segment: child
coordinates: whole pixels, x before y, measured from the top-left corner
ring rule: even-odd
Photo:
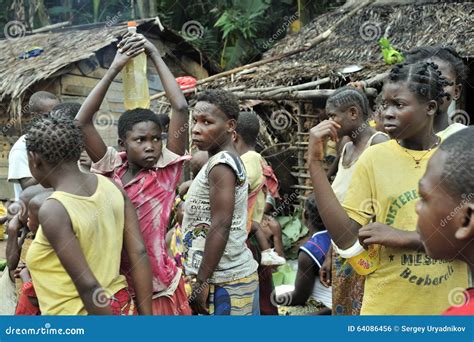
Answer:
[[[74,102],[64,102],[58,104],[52,108],[49,114],[50,117],[57,118],[62,118],[69,119],[73,120],[76,116],[80,109],[81,105],[80,103]]]
[[[25,136],[23,135],[15,142],[10,151],[8,159],[9,164],[8,173],[8,181],[14,184],[15,200],[18,200],[21,192],[28,187],[38,183],[32,177],[28,167],[28,163],[25,140]],[[52,93],[44,91],[40,91],[33,94],[30,98],[28,106],[28,111],[31,116],[37,116],[46,115],[54,107],[59,103],[59,99]]]
[[[303,213],[304,222],[312,234],[311,238],[300,247],[298,258],[298,269],[295,282],[295,288],[293,292],[281,295],[276,298],[277,303],[284,303],[287,307],[298,306],[298,308],[284,308],[287,315],[331,314],[332,298],[331,288],[324,287],[319,280],[319,271],[325,259],[325,256],[328,251],[331,244],[331,239],[320,218],[313,194],[305,200],[305,209]]]
[[[189,158],[184,156],[187,138],[185,133],[188,121],[188,110],[187,103],[173,76],[163,61],[156,47],[140,34],[126,37],[122,42],[113,62],[107,73],[88,96],[76,118],[84,134],[86,151],[94,163],[90,170],[111,178],[126,191],[137,211],[140,223],[140,227],[152,267],[153,275],[153,314],[158,315],[189,315],[191,312],[185,292],[182,273],[168,253],[165,239],[172,207],[174,202],[176,188],[181,176],[184,161]],[[124,151],[120,153],[111,147],[107,148],[93,124],[93,116],[98,111],[106,93],[113,80],[133,56],[144,51],[151,58],[156,67],[172,107],[170,130],[166,147],[162,147],[161,135],[162,129],[158,118],[151,110],[139,108],[126,111],[119,119],[118,126],[119,144]],[[130,262],[124,257],[121,270],[126,274],[131,288],[129,273]]]
[[[235,315],[258,315],[259,311],[257,264],[245,243],[247,236],[246,226],[248,185],[244,167],[232,143],[232,136],[235,129],[239,113],[238,101],[232,93],[219,90],[210,90],[199,94],[193,114],[192,138],[195,145],[201,150],[209,152],[209,160],[198,173],[192,183],[187,194],[183,224],[186,273],[196,277],[190,298],[191,306],[196,314]]]
[[[15,315],[41,315],[37,298],[29,272],[25,264],[23,264],[16,269],[17,275],[21,280],[22,284],[18,300],[18,304],[16,310]],[[40,207],[44,202],[52,193],[52,191],[46,190],[39,193],[30,200],[28,206],[28,215],[27,226],[32,235],[36,234],[39,226],[38,215]],[[27,256],[27,246],[23,243],[22,250],[22,255],[24,251]]]
[[[265,208],[266,192],[270,192],[273,198],[278,195],[278,182],[271,169],[261,155],[255,151],[258,136],[260,129],[260,124],[256,114],[248,112],[240,112],[237,125],[233,138],[235,150],[239,153],[246,170],[247,178],[249,185],[247,231],[254,233],[257,242],[261,250],[261,265],[282,265],[286,263],[285,258],[279,255],[283,255],[283,247],[281,239],[275,242],[275,247],[278,253],[273,249],[262,230],[261,225]],[[273,177],[269,176],[267,182],[267,178],[264,174],[264,169],[270,168],[270,173]]]
[[[418,220],[417,228],[426,251],[429,256],[435,259],[458,259],[466,262],[470,268],[472,276],[474,272],[474,251],[473,247],[474,227],[474,141],[474,127],[471,126],[452,135],[444,141],[430,159],[425,173],[419,183],[419,190],[420,198],[416,205]],[[472,288],[464,292],[465,297],[463,301],[445,311],[445,315],[474,315],[474,292]],[[452,306],[460,292],[454,290],[449,294]]]
[[[52,187],[55,191],[41,207],[38,216],[40,226],[26,256],[26,262],[32,278],[38,298],[40,308],[42,315],[134,314],[137,308],[140,314],[151,314],[151,274],[149,261],[140,233],[135,209],[125,193],[109,180],[102,176],[83,173],[79,170],[77,163],[83,147],[81,131],[71,120],[62,120],[51,118],[45,118],[34,123],[28,132],[26,138],[29,165],[33,176],[44,187]],[[131,272],[136,294],[136,307],[127,290],[126,278],[119,274],[122,247],[133,265]]]
[[[342,203],[349,187],[358,160],[361,154],[369,147],[388,140],[386,135],[375,130],[367,124],[369,109],[369,102],[365,94],[360,90],[351,86],[347,86],[336,90],[326,101],[326,112],[330,120],[340,125],[338,132],[338,140],[348,136],[349,140],[343,145],[338,163],[337,172],[332,184],[332,188],[339,202]],[[332,281],[333,315],[359,315],[362,302],[364,283],[364,277],[357,274],[347,262],[332,250],[331,260],[332,264]]]
[[[443,98],[447,95],[443,89],[447,83],[433,63],[420,63],[398,65],[392,69],[383,87],[384,126],[392,140],[368,148],[359,158],[342,206],[327,181],[321,163],[324,143],[327,138],[337,140],[341,125],[334,121],[325,121],[310,130],[309,165],[317,203],[325,203],[317,208],[341,256],[349,258],[360,253],[359,239],[364,246],[373,245],[379,257],[379,268],[366,276],[361,314],[435,314],[448,304],[448,294],[453,288],[467,285],[467,269],[461,262],[435,262],[423,252],[419,235],[415,232],[416,224],[415,201],[417,197],[416,186],[424,171],[427,161],[441,140],[433,131],[433,119]]]
[[[455,103],[461,96],[463,84],[466,80],[467,68],[460,57],[454,49],[450,47],[430,46],[421,46],[410,50],[406,55],[406,63],[412,63],[422,61],[434,62],[438,67],[441,73],[450,83],[444,87],[445,92],[449,94],[442,103],[439,108],[439,114],[434,117],[433,126],[434,132],[443,139],[467,126],[456,122],[449,125],[449,114],[455,110]]]

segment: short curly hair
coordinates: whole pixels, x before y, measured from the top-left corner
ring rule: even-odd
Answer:
[[[82,132],[78,126],[71,119],[46,117],[35,120],[31,125],[26,135],[26,147],[28,152],[34,152],[40,154],[49,164],[59,164],[63,162],[76,162],[80,157],[81,153],[84,148],[83,137]]]
[[[407,82],[409,89],[419,97],[428,101],[435,100],[438,104],[438,113],[439,111],[439,105],[443,103],[443,98],[449,98],[450,95],[444,91],[444,87],[451,84],[446,78],[442,76],[436,64],[427,62],[417,62],[412,64],[407,63],[396,65],[390,72],[386,82]]]
[[[474,149],[472,148],[474,144],[474,127],[470,126],[461,130],[450,136],[439,145],[439,150],[446,152],[446,158],[443,167],[441,182],[446,190],[455,198],[460,198],[469,195],[469,201],[473,202],[471,197],[474,193]]]
[[[238,120],[239,114],[239,103],[237,97],[231,92],[223,90],[218,90],[214,89],[204,91],[198,95],[197,100],[198,102],[201,101],[209,103],[214,105],[218,108],[230,119]]]
[[[252,112],[240,112],[238,117],[236,129],[236,133],[241,136],[243,140],[246,144],[251,146],[255,146],[257,142],[257,138],[259,134],[260,128],[260,123],[256,113]]]
[[[125,140],[127,132],[132,130],[134,125],[141,122],[145,122],[149,121],[154,122],[162,131],[163,129],[160,119],[154,112],[148,109],[140,108],[133,108],[135,109],[125,111],[120,117],[118,123],[118,135],[120,139]]]
[[[81,104],[76,102],[64,102],[57,105],[50,111],[49,115],[50,117],[61,118],[65,118],[69,119],[74,120],[81,107]]]

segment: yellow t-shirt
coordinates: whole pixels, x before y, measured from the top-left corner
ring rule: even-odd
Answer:
[[[263,174],[261,161],[265,162],[261,155],[254,151],[248,151],[240,157],[244,165],[246,170],[249,187],[249,193],[253,192],[257,188],[265,181],[265,177]],[[249,218],[256,222],[261,223],[264,214],[265,204],[265,194],[262,188],[258,194],[255,204],[251,209],[252,213],[249,213]]]
[[[373,273],[366,277],[365,288],[361,313],[365,315],[417,315],[440,314],[450,306],[449,299],[450,291],[457,287],[466,288],[468,284],[468,276],[467,265],[460,261],[434,260],[424,253],[408,249],[399,249],[382,246],[380,250],[380,267]],[[418,197],[418,182],[424,174],[428,160],[434,152],[408,150],[408,154],[394,139],[380,144],[369,147],[359,158],[349,189],[344,200],[343,206],[350,218],[362,225],[368,224],[374,216],[376,221],[407,231],[415,231],[417,222],[415,207]],[[413,158],[418,159],[423,157],[418,169]]]
[[[5,207],[4,207],[2,202],[0,202],[0,217],[2,217],[6,215],[6,212]],[[5,230],[4,224],[1,224],[0,227],[0,241],[4,239],[4,235],[5,231],[4,228]]]
[[[102,176],[98,175],[98,184],[96,192],[90,198],[57,191],[52,194],[48,200],[55,199],[63,205],[69,215],[74,233],[78,240],[86,260],[92,272],[109,297],[127,286],[125,277],[119,274],[124,228],[124,199],[122,194],[111,181]],[[87,312],[72,280],[63,267],[55,252],[44,234],[40,226],[27,255],[27,263],[38,298],[42,315],[87,315]],[[67,248],[66,240],[63,248]]]

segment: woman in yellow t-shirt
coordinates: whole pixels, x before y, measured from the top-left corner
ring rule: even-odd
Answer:
[[[127,284],[124,276],[119,273],[122,245],[133,267],[130,273],[134,282],[136,297],[136,307],[140,314],[151,314],[152,275],[149,262],[139,228],[136,212],[128,197],[114,184],[105,177],[83,173],[79,169],[77,163],[83,148],[81,131],[71,120],[45,118],[34,123],[26,135],[26,143],[31,174],[46,188],[52,187],[55,191],[40,208],[38,217],[40,226],[26,258],[26,262],[32,278],[42,315],[62,315],[109,314],[124,315],[136,313],[135,305],[127,290]]]
[[[415,203],[418,197],[417,184],[422,176],[429,158],[441,140],[433,133],[433,117],[437,115],[439,106],[447,95],[443,88],[448,84],[433,63],[420,63],[399,65],[393,68],[384,85],[382,93],[384,128],[393,140],[370,147],[360,156],[342,207],[339,203],[324,174],[321,162],[325,139],[337,140],[339,126],[337,122],[328,120],[311,129],[309,148],[309,166],[317,203],[325,203],[318,210],[340,254],[350,258],[361,252],[360,242],[365,247],[372,246],[377,253],[379,265],[377,269],[366,276],[364,295],[361,314],[439,314],[448,304],[448,294],[453,288],[467,286],[467,267],[461,262],[432,260],[425,252],[416,229]]]

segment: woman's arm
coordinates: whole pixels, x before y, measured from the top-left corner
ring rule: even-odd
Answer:
[[[311,294],[312,294],[315,283],[317,281],[319,269],[318,265],[304,252],[300,252],[298,258],[298,268],[295,283],[295,289],[288,298],[289,302],[288,306],[305,305]],[[277,298],[277,303],[284,303],[287,296],[282,296]]]
[[[159,52],[155,46],[152,43],[142,36],[145,40],[145,51],[152,61],[156,68],[165,91],[166,96],[170,103],[172,110],[170,121],[167,144],[167,148],[178,155],[184,155],[186,150],[188,127],[188,121],[189,117],[188,104],[175,78],[161,57]]]
[[[39,212],[39,221],[42,227],[44,233],[57,255],[61,263],[68,274],[71,278],[87,311],[91,315],[111,315],[112,311],[107,301],[105,304],[103,299],[108,295],[98,282],[88,265],[79,243],[73,231],[72,224],[68,215],[65,209],[60,203],[55,200],[48,200],[42,206]]]
[[[221,164],[212,168],[209,174],[210,195],[211,224],[206,239],[202,261],[198,271],[196,284],[191,297],[191,306],[195,313],[207,314],[207,307],[206,303],[209,290],[208,285],[209,281],[223,254],[228,240],[234,209],[236,176],[230,167]]]
[[[358,240],[358,232],[361,225],[355,221],[349,218],[333,191],[323,168],[322,163],[324,152],[324,143],[329,138],[338,141],[337,130],[341,127],[335,122],[330,120],[326,120],[311,129],[310,133],[309,148],[309,169],[314,190],[315,197],[319,213],[331,237],[338,247],[342,249],[346,249],[352,246]]]

